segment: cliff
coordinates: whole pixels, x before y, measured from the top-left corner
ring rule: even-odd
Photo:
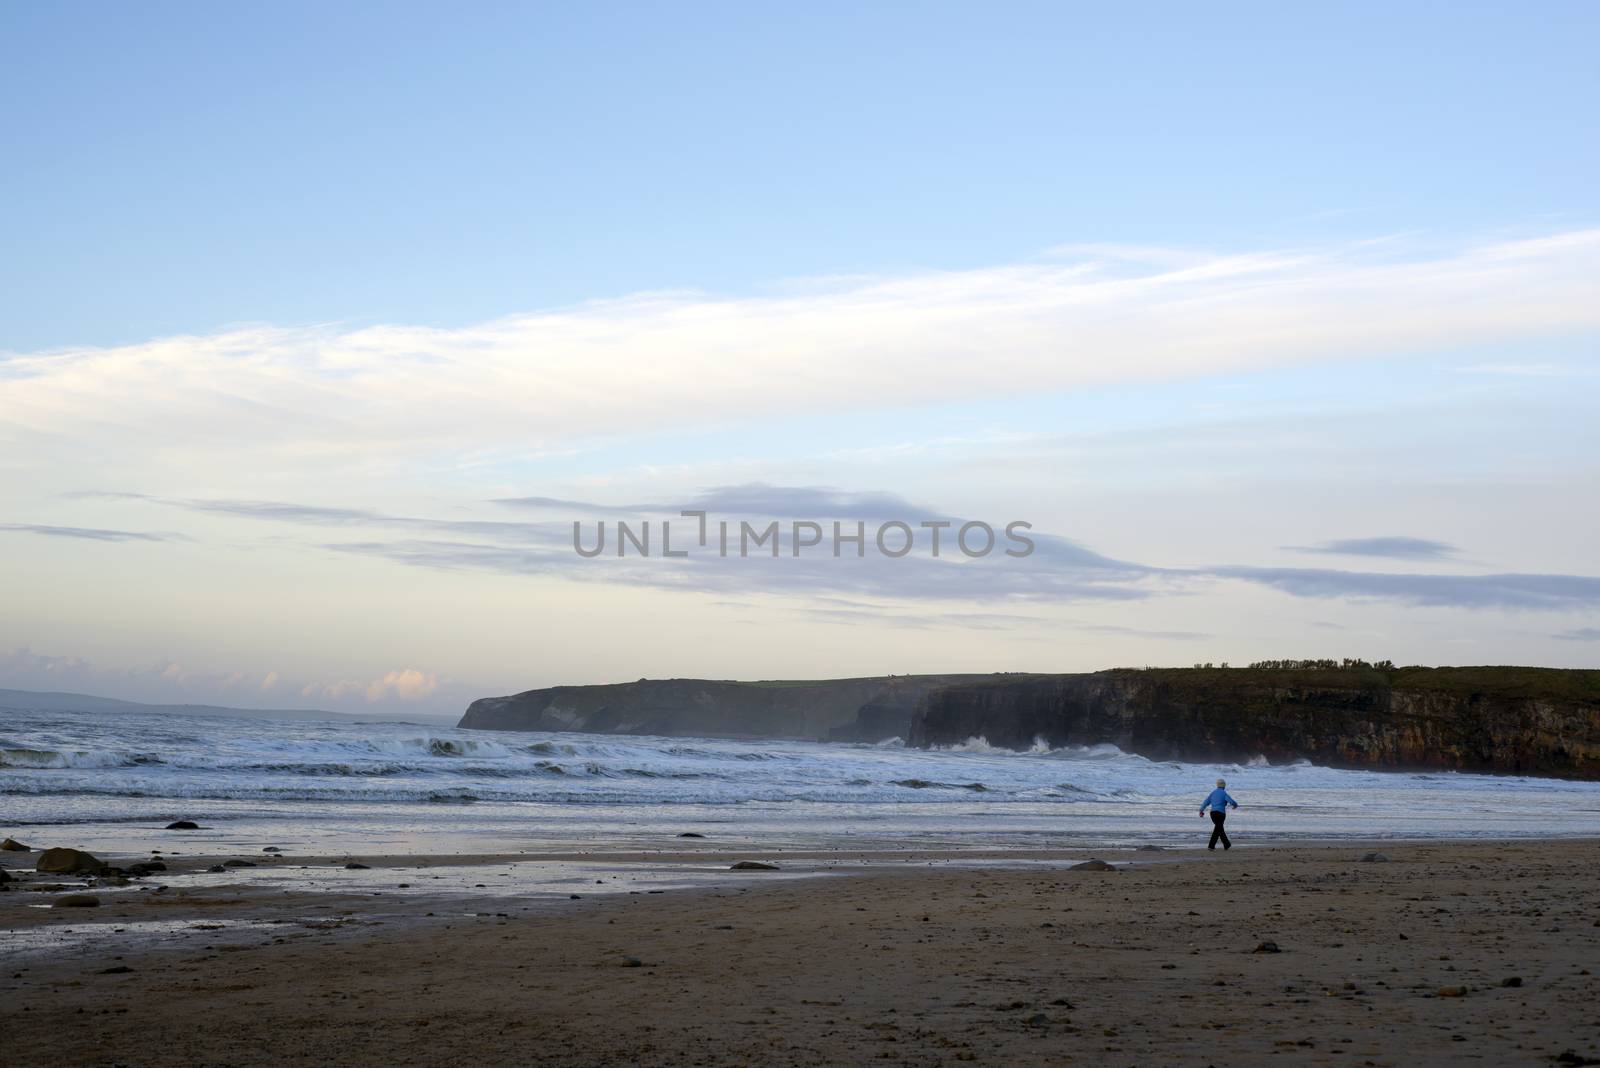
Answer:
[[[976,675],[884,676],[841,680],[747,682],[689,679],[648,680],[610,685],[560,686],[474,701],[460,720],[459,727],[498,730],[530,730],[755,739],[875,742],[907,734],[914,711],[925,694],[938,687],[993,677]]]
[[[1600,780],[1600,671],[1505,667],[1379,669],[1364,667],[1301,670],[1240,668],[1114,670],[1088,674],[1014,676],[953,685],[928,692],[913,716],[907,743],[927,748],[982,737],[997,747],[1026,748],[1040,738],[1052,746],[1108,742],[1153,759],[1238,761],[1260,754],[1275,762],[1304,758],[1330,767],[1433,768]]]

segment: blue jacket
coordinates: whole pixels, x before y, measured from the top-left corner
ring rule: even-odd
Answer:
[[[1207,809],[1220,812],[1225,811],[1226,806],[1237,808],[1238,804],[1224,789],[1219,787],[1213,790],[1202,804],[1200,811],[1203,815]]]

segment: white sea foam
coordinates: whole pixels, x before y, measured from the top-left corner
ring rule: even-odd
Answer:
[[[439,824],[471,817],[453,833],[584,809],[629,827],[677,813],[713,812],[730,824],[764,820],[780,810],[796,825],[853,834],[914,825],[922,834],[1149,833],[1162,828],[1185,829],[1213,779],[1225,775],[1242,806],[1238,825],[1287,834],[1600,834],[1600,786],[1512,777],[1330,770],[1303,762],[1194,765],[1146,759],[1109,744],[1051,747],[1040,738],[1023,751],[997,748],[980,736],[940,750],[909,748],[896,738],[872,745],[418,729],[414,725],[313,723],[116,713],[8,712],[0,723],[0,794],[10,825],[69,821],[115,823],[239,804],[258,816],[302,815],[313,804],[321,821],[360,811],[364,820]]]

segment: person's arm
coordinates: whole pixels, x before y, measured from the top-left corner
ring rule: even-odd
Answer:
[[[1239,807],[1237,802],[1229,795],[1225,795],[1226,800],[1226,804],[1235,809]]]

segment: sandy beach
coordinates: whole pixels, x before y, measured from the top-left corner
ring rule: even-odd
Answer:
[[[781,871],[734,872],[671,888],[524,897],[474,883],[474,895],[410,893],[426,875],[549,867],[557,858],[364,858],[348,875],[398,889],[274,887],[230,872],[191,890],[177,862],[163,891],[135,888],[102,894],[99,908],[35,908],[63,892],[31,889],[25,876],[6,894],[5,1053],[9,1061],[81,1065],[342,1063],[730,1064],[973,1063],[1418,1065],[1599,1063],[1600,842],[1242,846],[1230,852],[1099,850],[1117,871],[1070,871],[1067,854],[993,857],[978,865],[930,856],[766,855]],[[717,870],[739,858],[697,842],[691,851],[586,861],[628,868]],[[6,854],[6,867],[22,868],[28,854]],[[344,873],[335,857],[308,865]]]

